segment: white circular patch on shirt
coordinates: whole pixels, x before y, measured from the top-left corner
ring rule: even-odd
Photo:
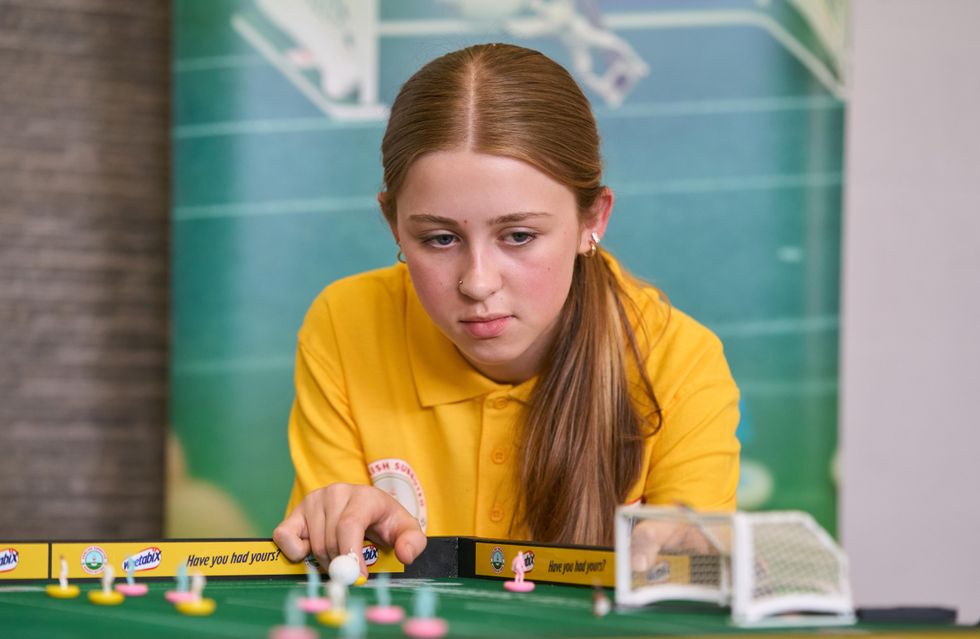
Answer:
[[[427,527],[427,514],[426,503],[422,487],[414,470],[409,463],[404,460],[395,458],[388,458],[369,462],[368,469],[372,483],[377,488],[391,495],[411,514],[419,521],[422,531],[425,532]]]

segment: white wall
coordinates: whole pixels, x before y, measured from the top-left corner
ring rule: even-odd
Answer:
[[[853,0],[853,90],[849,104],[844,236],[844,273],[842,306],[841,495],[841,534],[850,558],[855,598],[859,605],[940,604],[960,607],[960,622],[976,623],[980,616],[980,0]]]

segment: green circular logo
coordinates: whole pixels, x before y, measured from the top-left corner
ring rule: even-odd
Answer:
[[[102,571],[107,559],[105,551],[101,548],[97,546],[90,546],[83,551],[81,563],[84,570],[90,574],[98,574]]]
[[[492,551],[490,559],[491,566],[496,573],[501,572],[504,564],[504,553],[500,547],[495,547]]]

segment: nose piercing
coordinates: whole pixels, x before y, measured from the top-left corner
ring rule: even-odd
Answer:
[[[461,288],[463,284],[463,280],[461,279],[460,279],[457,284],[457,289],[461,291]]]

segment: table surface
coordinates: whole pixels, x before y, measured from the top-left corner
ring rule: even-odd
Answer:
[[[283,623],[283,605],[289,591],[305,592],[304,582],[295,578],[211,580],[204,595],[214,599],[218,606],[212,617],[190,617],[180,614],[162,597],[173,585],[172,580],[150,581],[148,596],[128,599],[118,607],[102,607],[91,604],[84,593],[99,587],[97,583],[81,583],[82,596],[71,600],[56,600],[45,595],[42,584],[20,584],[0,587],[0,636],[26,639],[56,637],[84,638],[127,637],[139,638],[206,637],[267,638],[272,627]],[[592,615],[592,589],[584,587],[541,584],[530,594],[514,594],[503,590],[501,581],[475,578],[395,579],[391,583],[391,600],[411,613],[413,595],[420,583],[430,583],[438,595],[438,615],[448,620],[450,637],[613,637],[719,635],[734,633],[773,635],[772,631],[746,631],[731,627],[726,610],[706,604],[677,604],[633,610],[615,610],[603,618]],[[957,636],[980,636],[980,632],[956,627],[924,629],[909,635],[915,629],[864,625],[829,631],[835,634],[881,632],[885,636],[933,636],[949,631]],[[404,637],[400,627],[369,624],[366,637]],[[349,597],[360,597],[368,607],[376,602],[373,579],[364,586],[353,588]],[[318,624],[311,615],[307,621],[324,638],[343,636],[339,630]],[[776,634],[827,633],[827,629],[776,630]]]

